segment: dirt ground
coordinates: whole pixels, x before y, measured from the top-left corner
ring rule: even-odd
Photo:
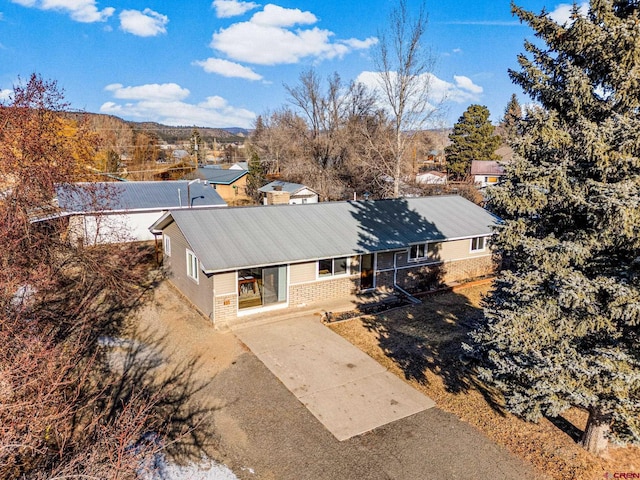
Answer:
[[[438,480],[444,478],[469,478],[503,480],[548,478],[536,473],[529,465],[493,442],[472,426],[437,408],[433,408],[380,427],[368,433],[339,442],[305,407],[231,332],[225,333],[215,330],[207,320],[195,312],[181,295],[166,282],[159,282],[136,315],[134,336],[142,354],[160,358],[152,367],[149,377],[179,393],[176,404],[180,410],[169,410],[166,416],[176,420],[176,443],[168,445],[167,457],[183,465],[196,462],[206,456],[226,465],[242,480],[342,480],[347,479],[390,480]],[[138,368],[147,369],[144,360]]]
[[[388,312],[375,316],[361,317],[333,324],[330,327],[393,372],[433,399],[439,408],[453,414],[477,428],[495,442],[536,466],[541,472],[555,479],[580,479],[626,478],[616,477],[616,473],[640,473],[640,448],[611,447],[602,459],[587,453],[576,443],[586,423],[586,412],[575,409],[552,421],[545,419],[536,424],[525,422],[502,410],[501,396],[478,381],[461,360],[460,343],[464,341],[474,319],[483,314],[479,307],[482,295],[487,294],[490,284],[486,283],[424,298],[424,304]]]
[[[221,333],[191,306],[187,300],[167,281],[160,281],[146,296],[144,303],[132,319],[129,337],[134,339],[137,348],[130,363],[137,363],[140,369],[147,369],[147,377],[165,393],[169,393],[161,408],[167,410],[167,417],[171,417],[168,456],[179,464],[199,463],[204,457],[219,460],[220,435],[232,437],[241,435],[233,420],[225,417],[224,410],[225,401],[218,393],[213,383],[217,375],[233,366],[241,355],[248,351],[231,333]]]

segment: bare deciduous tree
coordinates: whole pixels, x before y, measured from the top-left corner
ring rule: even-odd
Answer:
[[[414,134],[425,128],[428,121],[435,118],[438,108],[431,103],[431,77],[434,66],[434,58],[423,43],[428,20],[424,4],[421,5],[417,15],[413,18],[409,11],[406,0],[400,0],[389,16],[388,27],[379,34],[379,41],[374,59],[379,83],[379,102],[388,114],[392,135],[388,140],[387,150],[391,152],[390,164],[385,164],[388,174],[393,180],[393,197],[399,197],[405,157]],[[371,141],[371,147],[380,151],[380,143]],[[382,155],[377,155],[380,161],[388,157]]]
[[[82,128],[69,129],[68,118],[61,114],[66,107],[56,84],[32,75],[27,83],[16,85],[9,101],[0,106],[0,345],[0,478],[135,478],[141,453],[158,447],[172,430],[170,419],[186,417],[172,414],[167,408],[180,409],[183,390],[168,382],[159,389],[150,382],[144,367],[135,374],[114,371],[106,361],[100,338],[113,338],[121,333],[126,316],[138,303],[148,279],[148,254],[139,247],[123,245],[100,245],[88,248],[68,241],[65,235],[67,224],[52,201],[56,185],[83,179],[91,150]],[[145,442],[147,432],[155,432],[157,441]]]

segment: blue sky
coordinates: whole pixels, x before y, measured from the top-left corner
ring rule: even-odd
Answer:
[[[313,67],[323,78],[336,71],[345,81],[369,78],[364,72],[374,71],[372,56],[379,33],[394,2],[390,0],[337,1],[277,0],[273,3],[231,0],[175,1],[133,0],[0,0],[0,97],[5,97],[19,77],[26,79],[34,71],[46,79],[56,80],[73,109],[112,114],[129,120],[216,127],[251,127],[256,115],[275,110],[288,102],[284,84],[295,85],[301,72]],[[426,1],[429,23],[424,42],[433,52],[435,66],[431,83],[435,98],[445,97],[443,123],[451,126],[471,103],[487,105],[495,122],[501,117],[512,92],[517,94],[522,104],[529,101],[508,78],[507,69],[517,69],[516,55],[523,51],[524,38],[533,39],[531,30],[511,15],[509,0]],[[523,0],[517,4],[538,13],[545,7],[559,22],[567,19],[571,5],[553,0]],[[406,0],[411,9],[419,3]]]

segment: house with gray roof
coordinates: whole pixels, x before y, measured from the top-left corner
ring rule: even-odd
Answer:
[[[89,244],[128,241],[146,241],[155,239],[148,227],[169,210],[192,209],[219,207],[227,207],[226,203],[216,191],[200,180],[193,181],[152,181],[106,182],[62,184],[56,186],[56,197],[57,211],[55,216],[67,218],[69,225],[69,234],[74,240]]]
[[[199,178],[203,180],[216,190],[225,201],[229,203],[233,202],[239,198],[246,196],[246,187],[248,174],[248,170],[236,169],[226,169],[212,168],[209,166],[204,166],[191,173],[188,178]]]
[[[471,166],[471,175],[473,178],[475,184],[481,187],[485,187],[499,183],[501,178],[506,174],[503,165],[497,161],[483,161],[473,160]]]
[[[345,297],[361,292],[377,289],[416,291],[428,289],[442,282],[461,281],[490,274],[495,266],[487,242],[498,219],[487,211],[459,196],[428,197],[369,201],[329,202],[304,205],[288,205],[217,209],[182,210],[168,212],[151,226],[152,233],[163,237],[165,269],[174,285],[217,325],[224,325],[239,317],[276,309],[298,307],[322,300]]]
[[[305,185],[277,180],[269,183],[258,189],[262,196],[264,205],[283,204],[295,204],[318,203],[318,193]]]

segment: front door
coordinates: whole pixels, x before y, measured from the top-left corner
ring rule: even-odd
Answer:
[[[373,289],[375,286],[374,263],[374,254],[367,254],[360,257],[360,286],[361,290]]]

